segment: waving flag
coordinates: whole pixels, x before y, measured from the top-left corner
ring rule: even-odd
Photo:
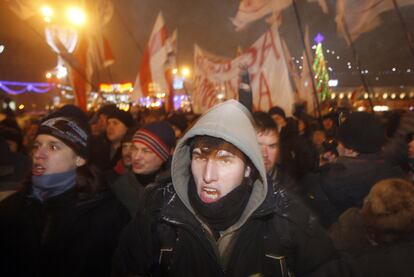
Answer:
[[[159,13],[155,23],[146,48],[144,51],[142,60],[138,75],[135,82],[134,88],[134,92],[132,96],[132,101],[136,102],[139,98],[157,94],[158,93],[165,93],[169,96],[170,94],[171,86],[166,69],[167,68],[171,67],[172,50],[171,48],[173,44],[168,37],[168,32],[161,13]]]
[[[381,24],[380,14],[386,11],[394,9],[393,0],[337,0],[337,14],[335,20],[337,24],[337,30],[340,35],[342,35],[349,44],[365,32],[369,32]],[[397,2],[400,7],[411,5],[414,5],[414,0],[399,0]]]
[[[246,27],[249,24],[271,13],[278,13],[289,6],[293,2],[290,0],[242,0],[236,15],[232,20],[233,23],[236,28],[236,31],[239,31]]]

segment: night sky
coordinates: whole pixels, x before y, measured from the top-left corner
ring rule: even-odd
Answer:
[[[174,29],[178,29],[178,64],[192,66],[194,42],[206,50],[220,56],[235,57],[237,47],[247,48],[267,29],[267,23],[263,20],[257,21],[241,32],[235,32],[230,20],[236,13],[240,0],[113,0],[115,9],[113,17],[104,30],[105,35],[109,38],[115,57],[115,63],[106,70],[94,73],[94,82],[133,82],[137,74],[143,51],[158,13],[162,11],[170,34]],[[0,43],[6,47],[0,55],[0,80],[44,82],[46,71],[56,66],[56,57],[44,40],[44,24],[40,17],[22,21],[9,10],[5,2],[0,1]],[[355,41],[355,47],[361,58],[362,68],[368,70],[368,83],[372,86],[414,86],[414,58],[410,53],[396,11],[389,11],[381,16],[383,24],[372,32],[364,34]],[[337,34],[334,20],[335,0],[328,1],[330,14],[323,14],[317,3],[309,3],[304,0],[298,0],[299,12],[303,25],[309,25],[312,39],[319,31],[325,36],[324,49],[334,50],[336,54],[325,53],[328,64],[333,70],[330,74],[331,79],[339,79],[339,86],[360,86],[360,81],[354,63],[351,50]],[[285,39],[293,56],[299,59],[303,50],[298,26],[292,6],[283,12],[283,22],[280,29],[281,36]],[[414,5],[400,9],[410,31],[414,34]],[[352,64],[352,69],[348,69],[348,61]]]

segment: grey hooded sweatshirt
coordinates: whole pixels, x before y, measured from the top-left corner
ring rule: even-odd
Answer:
[[[178,196],[187,208],[194,214],[195,214],[188,197],[188,186],[190,178],[190,173],[189,169],[191,164],[190,148],[187,141],[194,137],[206,135],[223,139],[237,147],[241,151],[250,159],[260,174],[260,178],[254,183],[251,195],[247,205],[239,221],[228,229],[225,233],[230,232],[240,227],[247,219],[260,205],[266,197],[268,184],[266,178],[266,172],[261,153],[256,137],[256,133],[251,122],[252,119],[249,111],[241,104],[237,101],[233,100],[229,100],[212,108],[204,115],[199,120],[182,138],[175,149],[172,162],[172,180],[174,188]]]

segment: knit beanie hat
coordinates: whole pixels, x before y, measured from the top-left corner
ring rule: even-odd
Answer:
[[[37,135],[44,134],[56,137],[63,142],[68,146],[77,154],[83,158],[87,159],[89,155],[89,133],[87,127],[73,119],[68,117],[62,117],[58,116],[49,118],[41,123],[38,130]]]
[[[175,145],[176,141],[175,133],[171,125],[166,121],[161,121],[159,122],[155,122],[145,125],[136,132],[134,136],[132,141],[141,143],[145,145],[149,148],[160,158],[164,161],[167,161],[171,154],[172,149]]]
[[[372,153],[379,152],[384,144],[386,140],[385,135],[385,130],[379,118],[373,114],[365,112],[353,112],[348,118],[339,128],[338,133],[338,141],[344,144],[347,148],[352,149],[360,153]]]
[[[133,126],[134,122],[132,115],[128,112],[118,109],[113,109],[108,115],[108,119],[113,118],[117,119],[120,121],[128,128]]]
[[[286,115],[284,110],[281,107],[275,106],[271,108],[268,113],[269,113],[270,116],[274,115],[275,114],[276,114],[284,118],[285,119],[286,119]]]

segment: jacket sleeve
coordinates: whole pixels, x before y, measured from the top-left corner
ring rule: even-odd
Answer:
[[[316,276],[320,277],[327,276],[358,276],[356,268],[353,265],[352,261],[340,256],[338,252],[334,247],[333,243],[326,232],[318,223],[316,219],[307,208],[303,205],[299,199],[293,199],[286,214],[288,219],[285,225],[288,243],[290,244],[289,248],[293,248],[294,258],[291,265],[296,276]]]

